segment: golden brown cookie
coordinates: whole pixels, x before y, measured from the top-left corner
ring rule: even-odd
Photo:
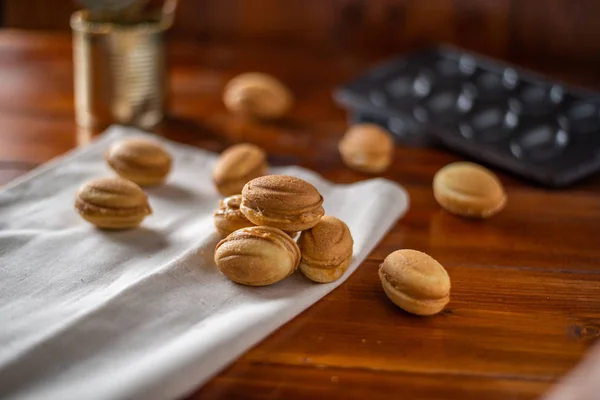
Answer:
[[[110,146],[105,156],[106,160],[111,168],[122,177],[143,186],[156,185],[162,183],[166,178],[171,169],[172,161],[172,157],[167,151],[158,141],[142,138],[130,138],[119,140]]]
[[[265,175],[268,170],[266,154],[261,148],[252,144],[242,143],[230,147],[223,152],[215,164],[213,171],[213,181],[218,191],[225,196],[229,196],[241,193],[242,189],[246,183],[255,178]]]
[[[450,291],[450,279],[446,271],[435,259],[424,253],[414,250],[405,249],[396,251],[387,256],[379,269],[379,275],[384,291],[391,301],[401,308],[411,313],[419,315],[432,315],[440,312],[449,301]]]
[[[118,177],[94,179],[81,186],[76,195],[75,202],[75,208],[84,219],[100,228],[113,229],[122,229],[136,227],[148,215],[152,213],[146,195],[138,185],[128,180]]]
[[[244,215],[240,210],[240,206],[242,198],[242,195],[234,195],[220,200],[219,208],[214,212],[214,221],[216,229],[223,238],[235,231],[242,228],[254,226]]]
[[[394,144],[392,136],[384,129],[378,125],[371,123],[361,123],[353,126],[347,131],[339,143],[338,149],[345,165],[352,169],[362,172],[369,173],[380,173],[386,170],[390,166],[393,156]]]
[[[302,179],[281,175],[269,175],[252,180],[245,185],[242,191],[243,198],[240,209],[253,224],[272,226],[287,231],[302,231],[311,228],[316,225],[324,214],[324,210],[322,206],[323,198],[315,187]]]
[[[273,284],[280,281],[293,273],[300,262],[300,252],[296,243],[284,232],[276,228],[264,226],[255,226],[235,231],[218,243],[214,256],[215,263],[221,272],[232,281],[245,285],[254,286],[261,286]]]
[[[293,101],[293,97],[289,89],[282,83],[271,75],[255,72],[250,72],[238,75],[229,81],[224,89],[223,100],[227,108],[232,112],[243,115],[266,119],[277,118],[283,116],[290,108]]]
[[[486,218],[493,216],[504,208],[507,199],[502,184],[493,172],[479,165],[468,162],[457,162],[445,166],[436,173],[433,182],[434,197],[443,208],[454,214],[467,217]]]
[[[298,243],[302,256],[300,268],[304,275],[315,282],[324,283],[335,281],[346,271],[350,264],[352,258],[353,246],[353,239],[349,229],[343,221],[331,216],[323,216],[319,222],[312,228],[301,233]]]

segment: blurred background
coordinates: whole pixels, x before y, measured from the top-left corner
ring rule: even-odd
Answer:
[[[454,44],[472,50],[543,70],[545,63],[552,63],[555,70],[560,64],[569,69],[593,70],[600,68],[600,30],[597,25],[600,14],[600,1],[596,0],[180,0],[175,23],[170,35],[201,40],[238,41],[254,41],[323,47],[343,51],[353,50],[370,52],[383,55],[441,42]],[[69,31],[69,15],[79,6],[72,0],[0,0],[0,20],[3,27],[36,30],[58,30]]]

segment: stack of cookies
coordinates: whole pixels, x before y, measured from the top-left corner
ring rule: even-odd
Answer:
[[[229,279],[242,285],[259,286],[274,284],[289,276],[298,268],[312,281],[323,283],[335,281],[347,270],[352,259],[353,239],[348,226],[339,219],[324,215],[323,197],[315,187],[302,179],[281,175],[267,175],[268,168],[266,151],[252,144],[238,144],[227,149],[218,160],[213,171],[213,181],[218,192],[224,197],[214,215],[216,231],[224,238],[216,246],[214,260],[220,271]],[[75,208],[84,219],[101,228],[120,229],[136,227],[152,211],[142,187],[163,183],[171,169],[171,156],[158,142],[141,138],[121,140],[112,145],[106,155],[107,164],[120,176],[92,180],[81,187],[76,195]],[[432,315],[441,311],[449,301],[450,279],[444,268],[429,255],[415,250],[403,249],[391,253],[380,266],[379,275],[385,293],[396,305],[413,314]],[[438,203],[448,212],[463,217],[485,219],[499,213],[506,205],[506,194],[500,181],[492,171],[474,163],[458,162],[447,165],[437,172],[433,180],[433,194]],[[261,73],[246,73],[233,78],[224,89],[223,102],[233,114],[264,120],[280,118],[288,112],[293,102],[292,92],[281,82],[269,75]],[[377,174],[385,172],[392,163],[394,151],[393,137],[379,125],[366,123],[352,126],[340,141],[338,148],[342,161],[350,168],[364,173]]]
[[[219,208],[214,213],[215,228],[224,238],[216,246],[214,258],[219,270],[228,278],[237,283],[253,286],[261,286],[275,283],[289,276],[298,268],[311,280],[323,283],[335,281],[347,270],[352,256],[353,240],[347,225],[338,219],[330,216],[324,216],[323,197],[315,187],[302,179],[283,175],[267,175],[252,179],[241,188],[240,193],[221,200]],[[218,190],[222,193],[231,191],[222,189],[223,177],[229,175],[222,166],[232,162],[231,155],[240,150],[229,148],[216,164],[213,178]],[[266,171],[266,164],[261,166],[247,161],[252,158],[246,153],[244,157],[246,168],[240,168],[244,163],[232,163],[236,168],[231,175],[230,182],[239,182],[240,177],[250,176],[256,171]],[[246,148],[250,145],[236,145]],[[300,233],[298,241],[293,240]],[[227,190],[232,186],[227,183]]]

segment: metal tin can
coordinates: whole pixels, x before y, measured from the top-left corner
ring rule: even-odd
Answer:
[[[169,23],[156,21],[145,21],[132,24],[120,24],[109,22],[90,21],[87,12],[83,10],[74,13],[71,18],[71,25],[73,33],[73,49],[76,122],[82,127],[97,127],[115,123],[150,128],[159,123],[164,115],[167,102],[168,81],[165,52],[165,32],[169,27]]]

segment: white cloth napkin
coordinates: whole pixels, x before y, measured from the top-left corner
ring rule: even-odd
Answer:
[[[154,212],[138,229],[111,232],[98,230],[80,218],[73,208],[74,195],[78,187],[90,178],[112,174],[103,159],[103,153],[114,139],[145,133],[119,126],[111,128],[92,144],[51,162],[0,190],[0,398],[47,399],[172,399],[191,392],[252,346],[342,283],[361,263],[408,207],[408,195],[398,184],[382,179],[373,179],[350,185],[337,185],[326,181],[313,172],[297,167],[274,168],[271,172],[296,176],[313,183],[323,195],[325,212],[347,222],[354,239],[354,257],[348,272],[337,282],[326,284],[312,283],[298,273],[275,285],[258,288],[246,287],[230,282],[220,274],[213,261],[213,251],[218,239],[213,226],[212,213],[217,206],[219,197],[211,183],[211,172],[216,154],[161,139],[174,157],[174,169],[165,185],[146,189]]]

